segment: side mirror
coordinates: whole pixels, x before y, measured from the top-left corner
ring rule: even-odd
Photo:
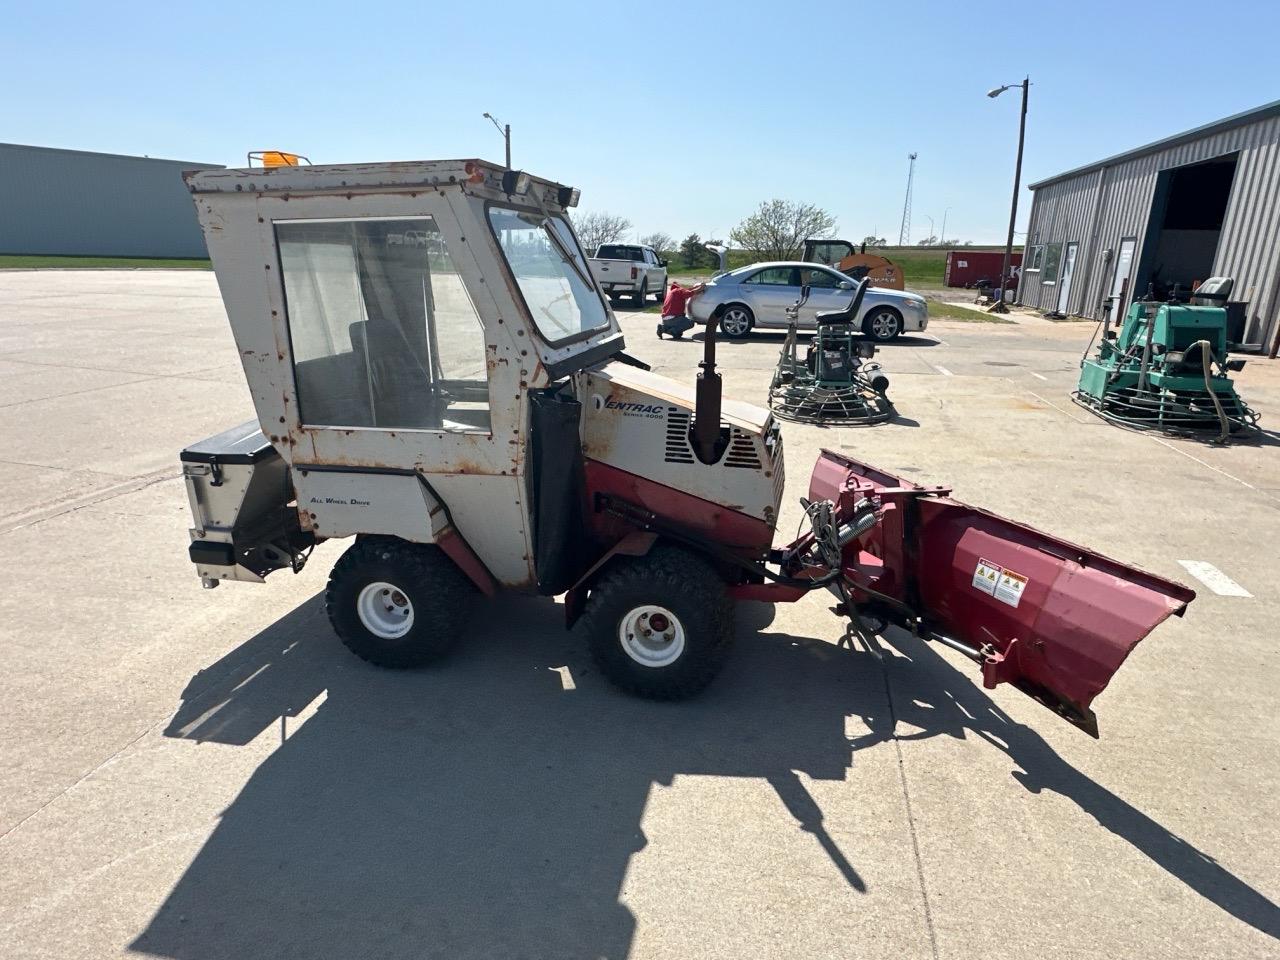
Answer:
[[[841,290],[848,290],[853,289],[853,283],[847,280],[843,280],[838,283],[837,287]]]
[[[658,265],[662,267],[668,267],[668,261],[664,259],[658,259]]]

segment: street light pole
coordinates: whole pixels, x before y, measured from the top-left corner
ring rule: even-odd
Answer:
[[[946,208],[944,212],[942,233],[939,241],[944,245],[946,244],[946,223],[950,208]]]
[[[935,230],[935,222],[933,218],[929,215],[925,215],[930,222],[930,235],[936,242],[937,236]]]
[[[1014,86],[1021,86],[1022,95],[1019,136],[1011,210],[997,303],[991,307],[991,312],[1001,313],[1008,312],[1004,300],[1004,292],[1010,273],[1013,238],[1017,211],[1024,143],[1029,87],[1029,76],[1020,84],[1008,85],[988,91],[988,96],[994,98]]]
[[[505,165],[508,170],[512,169],[511,160],[510,124],[500,125],[496,118],[486,111],[482,117],[489,119],[498,130],[504,137],[505,145]]]

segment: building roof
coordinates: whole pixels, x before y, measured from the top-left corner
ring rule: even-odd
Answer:
[[[12,143],[0,143],[0,149],[7,149],[54,154],[116,159],[183,165],[189,168],[222,168],[223,165],[136,155],[127,155],[95,151]]]
[[[1280,99],[1269,103],[1192,129],[1064,172],[1029,184],[1029,189],[1033,190],[1141,156],[1158,152],[1171,147],[1276,116],[1280,116]]]

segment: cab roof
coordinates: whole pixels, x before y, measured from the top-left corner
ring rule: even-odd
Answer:
[[[535,192],[549,212],[562,212],[568,207],[576,205],[576,191],[565,185],[518,171],[508,171],[502,164],[476,159],[447,160],[242,168],[186,171],[182,176],[192,194],[227,193],[248,193],[262,195],[311,195],[352,193],[372,190],[412,192],[423,189],[440,189],[456,186],[468,192],[494,199],[503,199],[512,196],[504,187],[504,174],[529,177],[526,195]]]

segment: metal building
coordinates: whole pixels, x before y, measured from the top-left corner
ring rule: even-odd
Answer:
[[[1018,297],[1020,303],[1042,310],[1098,318],[1110,297],[1112,318],[1121,316],[1128,303],[1154,285],[1157,297],[1170,293],[1177,284],[1185,295],[1194,283],[1212,276],[1229,276],[1236,280],[1232,299],[1243,304],[1229,309],[1239,329],[1235,336],[1246,349],[1266,349],[1276,339],[1280,310],[1280,100],[1031,184],[1033,200]]]
[[[190,195],[181,178],[182,171],[221,165],[77,151],[0,143],[0,254],[80,255],[181,258],[207,256],[206,249]]]

